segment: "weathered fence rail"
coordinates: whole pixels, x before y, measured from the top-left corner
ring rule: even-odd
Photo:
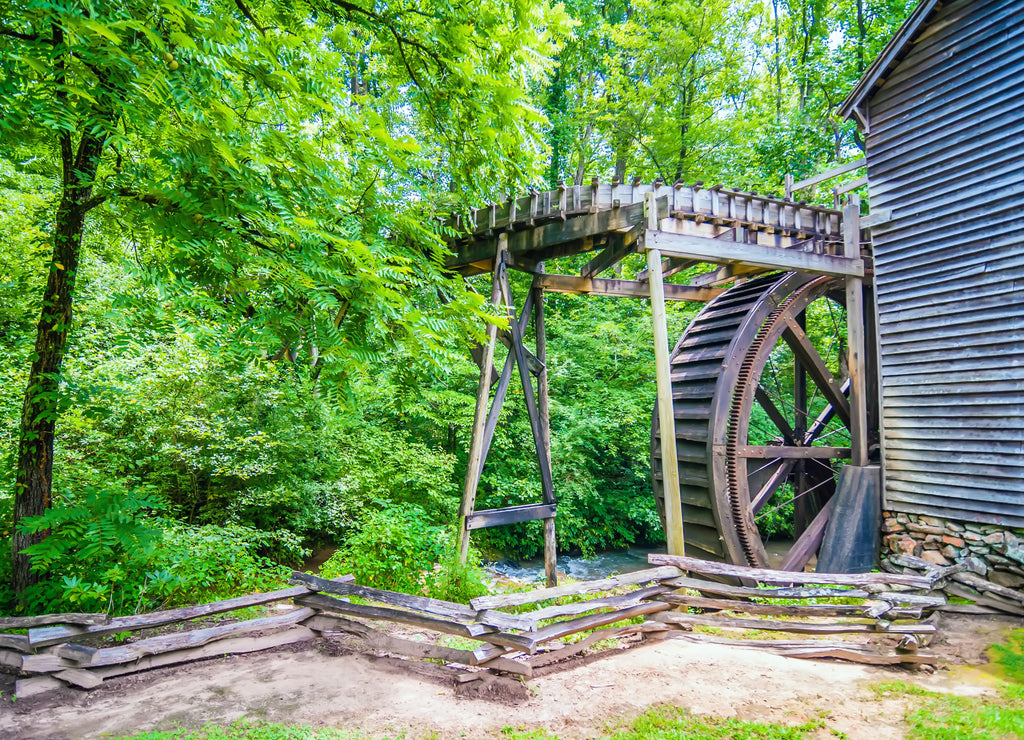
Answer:
[[[630,635],[755,646],[795,657],[831,657],[870,663],[937,662],[937,658],[919,650],[936,631],[935,617],[947,601],[940,588],[954,579],[969,584],[962,568],[932,569],[925,572],[842,575],[759,570],[674,556],[652,555],[653,568],[610,578],[524,592],[480,597],[463,604],[362,586],[349,576],[331,580],[294,572],[293,587],[200,605],[128,617],[69,614],[0,619],[0,630],[26,630],[27,634],[0,633],[0,665],[18,672],[16,694],[24,697],[66,686],[91,689],[110,677],[221,655],[245,653],[331,636],[344,636],[371,651],[441,661],[463,669],[468,680],[483,669],[529,678],[534,670],[575,656],[601,640]],[[138,632],[290,600],[294,607],[273,615],[158,634]],[[741,640],[706,634],[701,628],[707,627],[814,635],[844,635],[844,640]],[[387,625],[404,625],[462,639],[462,648],[391,633]],[[102,638],[127,631],[135,638],[124,644],[103,644]],[[566,645],[565,638],[576,635],[580,638]]]

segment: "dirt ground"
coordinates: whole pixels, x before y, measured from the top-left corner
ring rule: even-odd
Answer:
[[[933,649],[947,656],[952,664],[933,673],[902,668],[877,668],[836,661],[811,661],[779,657],[757,649],[666,640],[581,659],[524,683],[505,678],[457,684],[450,669],[434,664],[354,654],[334,644],[314,643],[261,653],[228,657],[113,679],[93,691],[65,690],[12,703],[12,681],[4,685],[0,713],[0,737],[11,739],[116,737],[141,731],[228,722],[241,717],[360,730],[374,737],[494,738],[505,727],[542,728],[565,738],[588,738],[605,731],[609,720],[628,720],[655,704],[674,704],[699,714],[788,723],[824,716],[829,730],[839,730],[852,739],[884,740],[902,737],[902,708],[896,700],[878,700],[868,685],[893,680],[912,681],[934,690],[976,694],[992,690],[993,675],[984,668],[984,649],[1010,629],[1024,625],[1021,619],[946,618]]]

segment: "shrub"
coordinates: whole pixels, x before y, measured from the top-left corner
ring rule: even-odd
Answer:
[[[351,572],[360,584],[382,589],[424,595],[460,602],[487,592],[482,571],[475,565],[458,563],[456,545],[449,529],[432,524],[422,509],[410,504],[399,504],[367,513],[358,531],[347,540],[344,546],[324,564],[320,574],[327,579]],[[475,556],[470,562],[478,562]]]

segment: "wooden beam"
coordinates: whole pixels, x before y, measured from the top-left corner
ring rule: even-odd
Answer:
[[[254,594],[211,603],[152,613],[113,618],[105,624],[81,627],[62,626],[31,629],[27,639],[23,636],[14,636],[31,643],[33,649],[61,643],[87,636],[96,637],[142,629],[159,627],[187,620],[275,602],[301,595],[306,591],[303,587],[295,587],[266,593]],[[352,580],[352,576],[345,576],[345,580]]]
[[[494,324],[488,324],[486,329],[487,341],[480,364],[481,370],[479,380],[466,476],[460,509],[459,532],[459,561],[465,563],[468,557],[469,545],[469,531],[465,526],[466,518],[473,512],[480,473],[488,399],[490,394],[492,368],[497,329]],[[496,307],[500,296],[500,286],[496,269],[492,278],[491,305]],[[497,263],[502,259],[507,243],[507,236],[503,234],[499,237],[495,259]]]
[[[644,298],[648,300],[651,296],[650,282],[594,278],[590,279],[568,275],[546,274],[538,277],[538,285],[549,292],[601,295],[614,297]],[[712,300],[725,291],[713,288],[700,288],[687,285],[663,284],[665,300],[704,302]]]
[[[558,221],[526,230],[508,234],[507,246],[511,254],[533,252],[568,242],[572,242],[643,224],[645,220],[645,203],[639,202],[617,208],[570,217],[563,221]],[[467,248],[446,258],[446,266],[450,268],[473,264],[493,256],[497,245],[497,238],[476,240]],[[668,197],[657,199],[661,214],[667,217],[669,210]]]
[[[685,555],[682,509],[677,455],[670,350],[665,302],[665,292],[661,267],[661,255],[658,250],[647,245],[648,266],[653,326],[657,389],[657,408],[660,430],[662,457],[662,477],[667,545],[670,554]],[[652,194],[648,196],[649,215],[647,235],[658,232],[652,230],[659,224]]]
[[[848,163],[837,166],[806,179],[793,183],[791,187],[791,192],[795,193],[826,181],[838,176],[858,169],[866,165],[866,159],[863,157]]]
[[[850,380],[850,424],[852,453],[851,465],[863,466],[868,464],[867,411],[867,383],[866,354],[867,350],[864,317],[864,284],[862,279],[852,276],[846,279],[846,298],[848,361]],[[844,208],[844,253],[847,258],[860,257],[860,199],[855,195],[850,195]]]
[[[681,575],[680,569],[668,567],[658,567],[619,575],[603,579],[562,585],[554,588],[537,589],[533,591],[482,596],[470,600],[470,604],[475,610],[494,609],[527,604],[570,596],[609,590],[628,585],[636,585],[675,578]]]
[[[625,231],[621,230],[614,232],[610,235],[608,246],[581,269],[580,276],[586,278],[592,278],[619,262],[625,257],[635,251],[635,245],[638,240],[642,230],[638,225]]]
[[[668,233],[648,228],[645,245],[648,250],[654,249],[663,255],[691,259],[717,264],[739,264],[844,277],[849,275],[864,277],[864,264],[862,258],[853,259],[789,249],[742,243],[726,242],[710,238]]]
[[[818,459],[849,458],[851,453],[849,447],[783,446],[771,445],[763,446],[743,445],[737,447],[736,454],[740,457],[767,459],[786,459],[791,458],[808,459],[813,458]]]
[[[722,267],[714,271],[698,275],[692,278],[690,282],[691,285],[701,287],[710,287],[719,285],[730,282],[736,279],[754,273],[761,272],[765,269],[754,266],[735,264],[731,264]]]
[[[543,370],[537,376],[537,392],[538,412],[543,439],[543,453],[550,469],[551,463],[551,449],[548,383],[546,365],[546,337],[544,295],[544,289],[539,287],[536,276],[529,295],[534,298],[535,324],[535,343],[536,353],[543,366]],[[557,586],[557,549],[554,516],[544,519],[544,553],[546,586],[551,587]],[[523,310],[523,316],[528,314],[528,300]],[[539,264],[538,273],[544,273],[544,264]],[[552,500],[545,502],[553,505],[555,502],[552,490]]]
[[[544,504],[528,504],[497,509],[483,510],[476,511],[467,518],[466,527],[472,530],[542,519],[553,519],[556,511],[555,504]]]
[[[932,578],[922,576],[884,573],[840,574],[793,572],[756,568],[702,560],[697,558],[677,556],[651,552],[648,557],[649,563],[660,565],[673,565],[683,570],[715,576],[724,576],[746,578],[766,583],[860,586],[875,585],[897,585],[930,590],[934,582]]]
[[[110,618],[107,614],[99,613],[57,613],[37,616],[21,617],[0,617],[0,629],[4,630],[15,629],[24,629],[43,626],[64,624],[83,625],[97,625],[109,623]]]

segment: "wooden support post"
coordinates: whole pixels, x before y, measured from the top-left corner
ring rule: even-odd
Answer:
[[[669,554],[684,555],[684,538],[678,469],[667,320],[662,270],[662,259],[660,251],[656,249],[648,249],[647,254],[654,336],[657,385],[657,400],[660,429],[662,467],[666,523],[667,546]],[[648,215],[648,233],[659,228],[658,208],[653,191],[646,196]]]
[[[546,459],[548,468],[551,468],[551,452],[546,347],[546,341],[544,307],[544,289],[537,285],[536,281],[532,289],[534,301],[536,342],[535,347],[537,357],[543,365],[541,372],[537,375],[538,411],[543,442],[543,455]],[[547,587],[557,586],[557,554],[555,524],[554,518],[550,517],[544,520],[544,552],[546,583]],[[552,490],[551,500],[544,499],[546,504],[555,503]],[[538,266],[538,272],[543,273],[544,269],[543,264]],[[524,306],[524,315],[527,310]]]
[[[848,345],[848,363],[850,376],[851,436],[851,465],[863,466],[868,464],[866,370],[866,346],[865,335],[863,278],[849,274],[846,279],[846,297]],[[844,256],[848,259],[860,259],[860,199],[856,194],[850,194],[843,209]]]
[[[482,456],[484,437],[484,428],[490,391],[490,382],[497,330],[496,324],[487,324],[487,341],[483,353],[467,469],[459,519],[459,561],[465,563],[468,557],[470,531],[466,527],[466,519],[474,510],[476,493],[480,475],[479,462]],[[500,294],[500,286],[498,264],[502,262],[507,245],[507,235],[501,234],[498,241],[491,294],[491,305],[496,307]]]

